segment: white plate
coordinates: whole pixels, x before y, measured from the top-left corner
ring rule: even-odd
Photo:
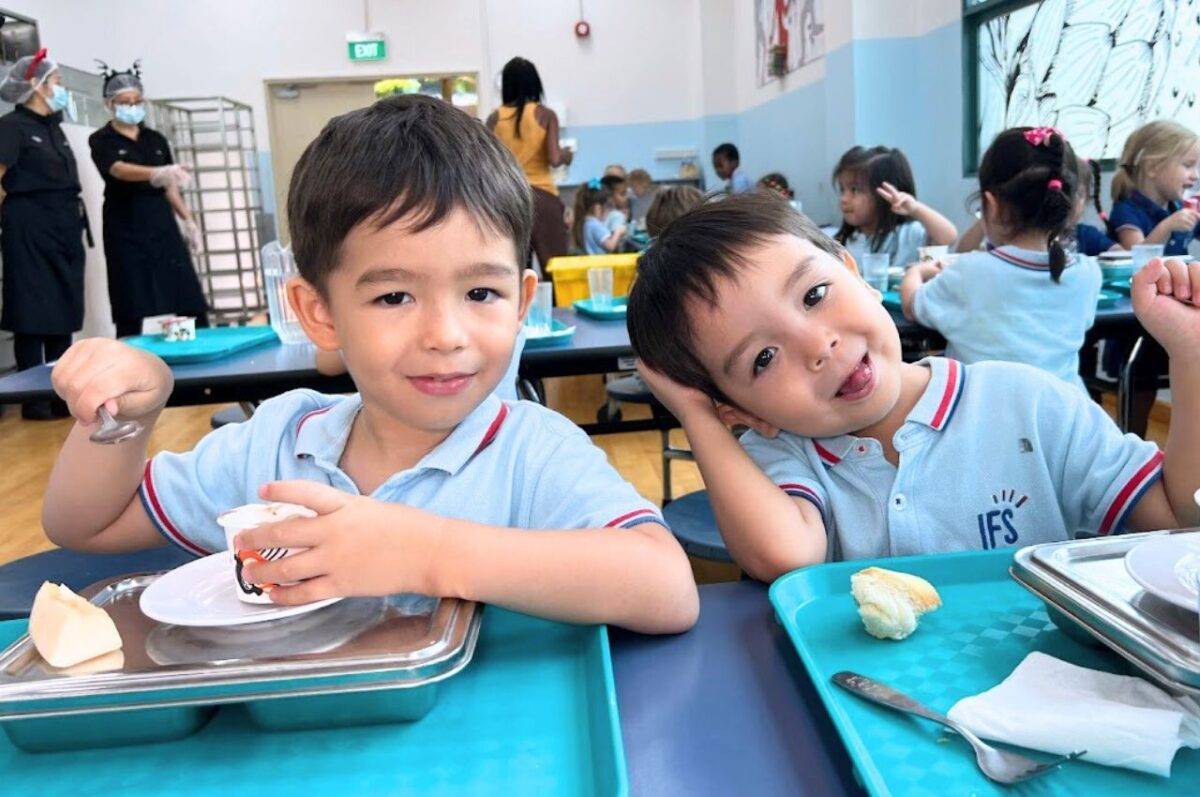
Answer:
[[[307,613],[331,604],[342,598],[335,598],[297,606],[277,606],[245,603],[237,597],[232,577],[233,563],[229,551],[222,551],[178,567],[158,578],[142,592],[139,603],[142,612],[148,617],[159,622],[187,626],[233,626],[279,619]]]
[[[1125,567],[1130,576],[1148,592],[1177,606],[1196,612],[1200,609],[1200,598],[1196,580],[1200,572],[1200,533],[1190,533],[1153,538],[1136,546],[1125,555]]]

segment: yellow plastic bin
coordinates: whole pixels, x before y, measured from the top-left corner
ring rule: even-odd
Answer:
[[[549,274],[554,285],[555,307],[568,307],[578,300],[590,298],[587,274],[589,269],[609,267],[613,269],[613,296],[627,296],[631,285],[635,277],[638,253],[580,256],[568,256],[552,258],[547,265],[545,271]]]

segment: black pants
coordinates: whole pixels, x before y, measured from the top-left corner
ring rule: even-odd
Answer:
[[[41,335],[14,333],[14,352],[18,370],[25,370],[57,359],[65,353],[72,341],[72,335]],[[42,420],[51,417],[66,417],[68,414],[66,405],[56,397],[48,401],[29,401],[22,404],[23,417]]]
[[[57,359],[63,355],[72,343],[72,335],[37,335],[17,333],[14,336],[14,352],[18,370],[25,370]]]

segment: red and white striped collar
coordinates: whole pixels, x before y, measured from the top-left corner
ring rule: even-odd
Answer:
[[[1029,270],[1040,271],[1049,271],[1049,253],[1029,250],[1007,245],[1001,246],[995,246],[988,244],[988,253],[1005,263]],[[1075,265],[1075,256],[1068,254],[1066,264],[1066,268]]]
[[[931,369],[931,378],[923,394],[905,420],[917,422],[939,431],[943,430],[952,418],[960,402],[965,388],[966,368],[962,363],[952,359],[940,357],[928,357],[917,363]]]

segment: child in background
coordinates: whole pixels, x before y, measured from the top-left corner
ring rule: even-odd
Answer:
[[[339,596],[383,596],[404,592],[479,601],[573,623],[615,623],[646,631],[682,631],[694,622],[699,602],[686,558],[657,511],[616,474],[601,453],[571,421],[533,402],[503,402],[493,392],[506,371],[538,278],[524,267],[534,215],[529,183],[510,152],[478,121],[440,99],[403,94],[336,117],[306,149],[292,173],[287,211],[299,276],[288,283],[288,298],[308,336],[322,351],[340,350],[359,393],[344,397],[297,389],[265,401],[248,421],[212,431],[190,451],[146,456],[151,431],[173,387],[171,371],[160,359],[115,340],[94,338],[77,342],[58,362],[51,379],[77,420],[59,454],[46,491],[42,525],[58,545],[96,553],[128,551],[172,542],[199,556],[227,549],[218,514],[257,499],[300,503],[317,514],[241,532],[235,549],[306,548],[307,552],[278,562],[247,562],[242,574],[253,584],[273,583],[271,602],[291,606]],[[89,442],[99,407],[144,424],[139,436],[114,447]]]
[[[1108,220],[1109,235],[1129,249],[1141,243],[1163,245],[1165,255],[1186,255],[1189,244],[1195,236],[1200,216],[1194,209],[1183,204],[1184,196],[1196,183],[1200,140],[1191,130],[1173,121],[1157,120],[1142,126],[1127,138],[1112,183],[1113,208]],[[1150,414],[1156,400],[1159,377],[1167,372],[1167,354],[1151,338],[1142,349],[1137,383],[1133,385],[1129,428],[1136,433],[1145,435]],[[1111,375],[1118,374],[1127,361],[1134,342],[1126,338],[1107,341],[1104,353],[1104,368]]]
[[[768,582],[793,569],[830,560],[1006,548],[1071,539],[1080,529],[1104,535],[1121,531],[1188,527],[1200,520],[1192,495],[1200,483],[1200,297],[1200,265],[1155,259],[1134,278],[1132,298],[1139,322],[1170,351],[1174,409],[1165,456],[1154,444],[1124,434],[1088,395],[1037,369],[1016,363],[988,362],[967,365],[940,356],[905,364],[896,326],[872,289],[848,268],[843,249],[777,199],[754,194],[705,204],[673,222],[641,257],[628,308],[629,333],[647,385],[684,427],[704,479],[720,532],[733,558],[752,576]],[[751,428],[738,443],[726,428],[737,423]],[[1057,288],[1042,271],[1046,291]]]
[[[1186,255],[1189,242],[1196,236],[1200,213],[1184,204],[1185,194],[1195,187],[1198,177],[1197,168],[1200,161],[1200,139],[1189,129],[1173,121],[1159,120],[1144,125],[1127,138],[1112,184],[1113,208],[1108,220],[1110,236],[1127,249],[1142,243],[1165,245],[1165,255]]]
[[[617,251],[625,231],[624,226],[610,231],[604,220],[611,201],[611,196],[608,189],[604,187],[599,179],[593,179],[588,183],[579,187],[575,195],[572,232],[576,247],[584,254],[590,255],[605,254]]]
[[[614,175],[607,175],[601,178],[601,183],[608,191],[610,196],[609,205],[604,221],[605,225],[611,231],[628,226],[630,219],[630,200],[628,182],[625,177]]]
[[[636,223],[643,223],[655,192],[653,181],[650,174],[645,169],[637,168],[629,172],[629,185],[631,190],[630,205],[630,221]]]
[[[790,187],[786,177],[782,173],[775,172],[762,176],[757,183],[757,189],[773,192],[788,201],[792,208],[799,212],[801,211],[801,203],[795,199],[795,193]]]
[[[1073,150],[1057,130],[1044,128],[1012,128],[999,134],[983,156],[979,170],[979,195],[982,201],[982,222],[990,245],[987,250],[964,253],[948,266],[928,261],[909,268],[899,289],[905,316],[942,333],[948,341],[946,356],[969,364],[987,360],[1018,362],[1038,367],[1082,389],[1084,385],[1079,373],[1079,351],[1094,320],[1102,276],[1096,260],[1066,254],[1062,238],[1069,232],[1078,210],[1078,162]]]
[[[859,262],[866,253],[887,252],[890,266],[906,266],[918,259],[918,247],[929,245],[948,245],[956,241],[957,229],[947,218],[917,200],[915,183],[908,160],[900,150],[878,146],[868,149],[858,145],[844,154],[833,171],[833,181],[838,190],[843,222],[834,237]]]
[[[750,180],[740,168],[740,154],[738,148],[730,142],[726,142],[715,147],[712,153],[712,162],[713,168],[718,177],[726,182],[724,188],[727,194],[747,193],[753,189]]]
[[[695,187],[688,185],[674,185],[663,188],[656,192],[646,215],[646,230],[651,238],[657,237],[670,222],[704,203],[704,195]]]
[[[1107,222],[1107,214],[1103,211],[1100,200],[1100,167],[1089,159],[1078,157],[1077,162],[1078,181],[1076,202],[1073,216],[1076,248],[1079,254],[1093,257],[1114,249],[1122,249],[1121,245],[1110,238],[1104,230],[1082,222],[1088,202],[1092,202],[1101,221]]]

